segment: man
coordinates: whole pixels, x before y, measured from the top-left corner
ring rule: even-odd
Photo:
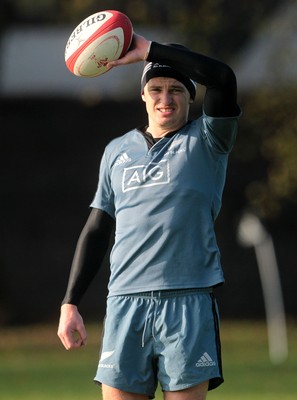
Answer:
[[[214,230],[214,222],[219,212],[224,184],[228,157],[234,143],[240,111],[237,102],[236,79],[232,70],[225,64],[191,51],[180,45],[163,45],[134,34],[132,49],[121,59],[109,64],[113,67],[146,60],[141,83],[141,93],[148,115],[148,125],[140,129],[135,129],[112,141],[106,148],[101,161],[99,182],[89,218],[80,236],[75,253],[67,290],[62,306],[58,334],[67,350],[86,344],[86,331],[77,307],[81,298],[97,271],[107,250],[110,234],[115,226],[115,241],[111,255],[111,271],[102,349],[95,381],[101,383],[104,400],[136,400],[153,398],[159,381],[166,400],[205,400],[208,391],[223,383],[221,363],[218,314],[213,289],[224,281]],[[203,116],[194,121],[188,121],[189,107],[194,100],[196,92],[196,81],[206,87],[203,105]]]

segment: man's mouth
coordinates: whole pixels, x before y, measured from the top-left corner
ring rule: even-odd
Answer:
[[[162,113],[170,113],[174,111],[174,108],[170,107],[165,107],[167,108],[158,108],[158,110]]]

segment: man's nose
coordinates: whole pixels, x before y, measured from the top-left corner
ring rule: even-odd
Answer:
[[[161,100],[164,105],[170,104],[172,100],[172,96],[170,92],[168,91],[162,91],[161,96]]]

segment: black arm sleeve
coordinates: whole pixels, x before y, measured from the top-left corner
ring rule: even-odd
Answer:
[[[192,51],[172,46],[165,45],[154,42],[152,42],[147,61],[157,62],[169,65],[195,81],[206,87],[206,91],[204,99],[204,111],[208,116],[219,117],[239,116],[240,110],[237,104],[237,84],[235,75],[232,69],[224,63]]]
[[[93,208],[85,225],[80,235],[76,248],[72,264],[66,293],[64,298],[62,304],[71,304],[78,305],[82,297],[95,276],[101,265],[108,248],[111,233],[114,227],[114,220],[106,213],[98,209]]]

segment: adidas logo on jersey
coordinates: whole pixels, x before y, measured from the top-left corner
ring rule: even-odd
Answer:
[[[131,159],[127,154],[125,151],[123,154],[119,156],[115,163],[115,166],[123,164],[127,162],[131,161]]]
[[[216,364],[212,359],[206,351],[197,362],[196,365],[196,367],[208,367],[215,366]]]

